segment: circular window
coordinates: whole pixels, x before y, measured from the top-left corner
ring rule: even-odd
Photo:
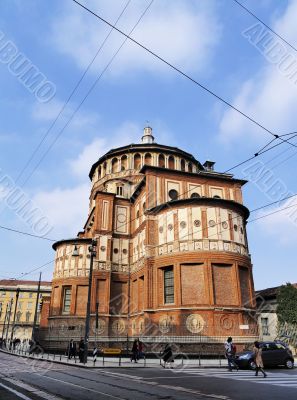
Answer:
[[[212,227],[214,227],[216,224],[214,220],[210,220],[209,222],[209,226]]]
[[[159,232],[162,233],[163,233],[163,227],[161,227],[163,226],[159,227]]]
[[[176,200],[178,198],[178,194],[177,190],[173,189],[171,189],[168,194],[170,199],[172,200]]]
[[[180,227],[183,229],[186,228],[187,225],[185,221],[181,221],[180,223]]]
[[[119,250],[117,249],[119,248],[114,248],[114,250],[113,250],[115,254],[117,254]]]
[[[194,192],[191,194],[191,198],[199,198],[202,197],[198,194],[200,193]]]
[[[229,228],[228,227],[228,223],[225,221],[222,222],[222,227],[225,229]]]
[[[236,231],[237,233],[238,227],[235,223],[234,226],[234,231]]]
[[[168,225],[168,230],[172,231],[171,230],[173,229],[173,225],[171,224]]]
[[[105,246],[101,246],[100,249],[103,253],[104,252],[106,251],[106,247]]]
[[[194,220],[194,226],[196,227],[200,227],[201,225],[201,224],[200,220]]]
[[[127,254],[128,253],[127,249],[123,249],[122,253],[123,251],[123,254]]]

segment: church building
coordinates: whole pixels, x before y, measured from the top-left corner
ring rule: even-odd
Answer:
[[[202,164],[189,153],[178,148],[156,143],[151,128],[146,126],[140,143],[112,149],[92,165],[89,175],[91,182],[88,217],[82,231],[74,238],[59,241],[53,244],[56,255],[52,286],[52,293],[48,309],[46,341],[59,342],[73,338],[77,340],[84,335],[90,261],[89,247],[92,240],[96,240],[96,249],[91,290],[91,311],[90,342],[100,343],[105,346],[126,348],[136,338],[141,338],[147,349],[153,349],[169,341],[178,345],[186,351],[194,351],[199,346],[221,344],[231,335],[237,344],[251,343],[257,336],[252,266],[248,246],[246,227],[249,211],[243,204],[242,187],[247,181],[234,178],[231,174],[215,172],[214,162],[207,161]],[[75,250],[79,256],[73,256]],[[96,328],[96,311],[98,322]]]

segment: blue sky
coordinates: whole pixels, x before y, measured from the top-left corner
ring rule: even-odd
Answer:
[[[48,236],[57,239],[74,236],[82,227],[87,214],[89,187],[88,173],[92,164],[109,148],[139,141],[144,125],[149,121],[158,142],[179,147],[190,152],[202,163],[208,158],[215,160],[217,171],[224,171],[252,155],[272,138],[269,134],[237,114],[213,97],[133,44],[127,42],[92,92],[31,177],[22,185],[42,155],[67,122],[69,117],[124,40],[118,33],[113,32],[66,109],[17,183],[32,202],[51,222],[53,228]],[[297,131],[297,84],[281,72],[279,64],[270,60],[249,42],[242,33],[257,22],[231,0],[213,0],[183,1],[155,0],[146,13],[133,33],[134,37],[277,134]],[[0,62],[0,147],[1,151],[0,178],[6,175],[15,180],[48,129],[75,85],[109,31],[108,27],[70,1],[1,1],[0,28],[4,35],[4,41],[10,40],[56,88],[56,94],[48,103],[41,103],[9,70],[7,64]],[[293,216],[288,216],[288,210],[251,223],[248,228],[250,250],[254,267],[255,287],[259,289],[296,280],[295,254],[297,226]],[[244,189],[245,205],[253,209],[282,197],[282,193],[297,192],[295,176],[297,149],[287,144],[282,144],[259,159],[264,164],[252,164],[261,169],[264,179],[248,183]],[[1,251],[0,270],[1,277],[16,277],[51,260],[55,256],[50,243],[0,230]],[[297,1],[241,1],[297,47]],[[114,22],[127,4],[125,0],[81,1],[108,20]],[[150,1],[131,0],[117,25],[128,33]],[[33,233],[32,227],[15,213],[1,198],[0,224]],[[233,170],[235,177],[257,180],[257,174],[251,175],[251,163]],[[43,279],[51,279],[52,264],[43,270]],[[285,50],[292,60],[297,60],[297,53],[286,45]],[[25,278],[38,279],[36,271]],[[261,211],[252,214],[251,219],[263,215]],[[265,209],[265,213],[276,210],[277,206]],[[274,192],[275,185],[282,189]]]

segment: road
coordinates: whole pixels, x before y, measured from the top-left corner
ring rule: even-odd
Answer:
[[[259,399],[280,400],[297,400],[297,370],[290,370],[280,369],[267,371],[268,378],[255,377],[253,372],[249,371],[229,372],[224,369],[213,368],[207,369],[196,368],[176,369],[150,368],[117,368],[87,369],[35,360],[24,359],[0,352],[0,400],[20,399],[27,400],[60,400],[64,399],[75,400],[110,400],[114,399],[123,400],[183,400],[198,399],[243,400]]]

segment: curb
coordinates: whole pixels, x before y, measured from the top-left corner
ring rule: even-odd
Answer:
[[[117,365],[113,366],[104,366],[106,365],[99,366],[87,365],[83,365],[79,363],[74,364],[63,361],[57,360],[52,360],[45,358],[40,358],[28,355],[23,355],[14,353],[1,349],[0,348],[0,352],[17,357],[35,360],[64,365],[71,366],[79,368],[92,369],[96,369],[103,368],[101,369],[111,368],[116,369],[114,368],[121,369],[135,369],[152,368],[159,369],[161,365],[153,365],[147,364],[146,366],[142,365],[139,365],[131,367],[121,365],[121,366]],[[189,365],[189,368],[206,369],[211,368],[215,368],[222,369],[227,368],[227,366],[205,365],[195,365],[191,364],[193,365]],[[187,366],[183,366],[185,370],[186,368],[187,370]]]

